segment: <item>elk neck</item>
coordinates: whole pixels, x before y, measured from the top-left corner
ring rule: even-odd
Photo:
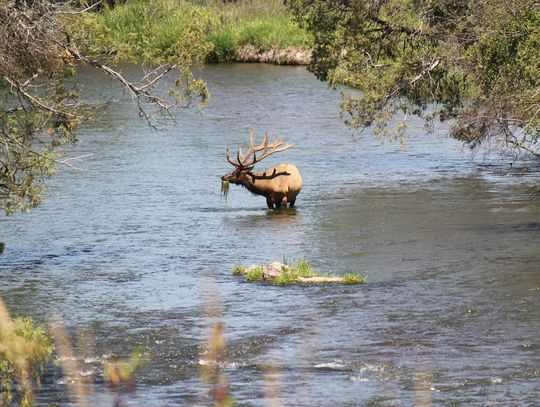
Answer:
[[[263,180],[254,178],[252,175],[257,176],[262,176],[264,173],[251,173],[251,175],[246,173],[242,173],[238,178],[238,183],[244,187],[249,191],[255,195],[261,195],[266,196],[269,189],[269,180]]]

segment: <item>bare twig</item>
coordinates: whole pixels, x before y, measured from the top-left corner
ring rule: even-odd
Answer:
[[[103,0],[97,0],[96,2],[85,8],[78,10],[74,10],[62,11],[58,14],[68,14],[66,15],[81,14],[90,11],[91,11],[99,7],[103,2]]]
[[[422,78],[427,74],[428,74],[439,65],[441,61],[437,59],[433,61],[425,68],[415,77],[411,80],[409,81],[409,85],[413,85],[416,82]]]
[[[173,103],[169,103],[164,99],[150,92],[153,86],[159,82],[164,76],[177,67],[176,64],[163,65],[145,76],[147,80],[152,74],[162,70],[151,80],[144,84],[137,86],[125,78],[122,74],[110,67],[96,60],[91,59],[81,54],[78,50],[71,46],[65,48],[73,57],[82,62],[101,70],[122,84],[122,85],[129,93],[133,101],[137,105],[139,112],[139,116],[145,118],[149,125],[154,127],[151,122],[151,118],[148,114],[143,104],[144,100],[158,107],[163,112],[167,113],[171,118],[170,110],[178,106],[178,100]]]
[[[60,362],[64,375],[71,377],[73,380],[66,380],[66,383],[69,390],[69,394],[75,397],[76,405],[81,407],[85,407],[89,406],[88,400],[88,396],[84,388],[79,371],[79,367],[75,355],[71,340],[67,331],[63,324],[55,320],[51,325],[51,331],[54,337],[58,349],[61,356]]]
[[[16,89],[16,93],[23,96],[31,105],[37,106],[42,109],[62,116],[66,116],[74,118],[77,116],[65,111],[61,111],[45,104],[38,98],[30,94],[26,90],[26,88],[13,79],[3,75],[3,79],[8,83],[14,88]]]
[[[513,138],[507,138],[507,142],[512,145],[529,153],[535,156],[536,157],[540,158],[540,151],[537,151],[526,145],[521,141],[518,141],[515,137]]]
[[[92,156],[92,154],[88,154],[82,155],[75,157],[68,158],[64,160],[60,160],[44,155],[33,149],[25,145],[18,140],[5,133],[2,133],[2,137],[10,141],[14,144],[28,152],[41,158],[55,163],[61,165],[66,166],[72,169],[77,170],[84,170],[71,164],[72,161],[79,161],[87,157]]]

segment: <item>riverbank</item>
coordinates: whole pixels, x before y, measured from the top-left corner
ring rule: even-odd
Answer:
[[[233,61],[236,62],[261,63],[267,63],[281,65],[308,65],[311,61],[311,49],[305,49],[294,47],[289,47],[282,49],[273,46],[263,47],[258,47],[251,45],[246,45],[235,49]]]
[[[157,0],[150,3],[133,0],[98,13],[91,13],[70,26],[74,36],[79,37],[91,53],[116,56],[117,61],[157,62],[172,56],[181,56],[187,52],[197,52],[197,61],[205,63],[234,62],[259,62],[292,65],[306,65],[310,63],[313,40],[312,36],[297,25],[280,0],[239,1],[232,3],[225,3],[215,0],[197,1],[173,0]]]

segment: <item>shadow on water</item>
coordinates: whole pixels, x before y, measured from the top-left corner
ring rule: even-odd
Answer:
[[[301,214],[301,210],[294,208],[288,208],[284,209],[274,209],[260,210],[258,214],[250,214],[246,217],[248,222],[252,222],[261,223],[261,225],[271,222],[271,225],[292,225],[298,224],[302,222]]]
[[[288,207],[283,209],[279,208],[277,209],[269,210],[266,212],[269,219],[287,219],[294,218],[298,216],[298,210],[296,207],[292,208]]]
[[[103,123],[83,127],[74,155],[90,154],[84,172],[64,171],[50,183],[53,195],[33,213],[0,219],[6,249],[0,257],[0,293],[14,314],[30,315],[44,323],[57,314],[72,332],[90,330],[95,340],[95,358],[80,357],[82,369],[94,380],[97,393],[107,394],[102,378],[102,362],[116,354],[127,357],[134,346],[147,348],[152,356],[138,378],[137,406],[208,405],[208,387],[200,380],[201,348],[208,327],[207,296],[217,300],[229,353],[221,368],[239,405],[264,406],[269,376],[281,383],[279,401],[284,405],[326,406],[330,400],[337,405],[415,405],[423,395],[435,405],[534,405],[539,398],[538,381],[540,286],[540,226],[539,168],[535,161],[523,160],[523,166],[500,161],[473,162],[441,127],[430,137],[421,136],[422,123],[411,122],[411,131],[419,133],[404,148],[363,136],[353,140],[338,116],[339,96],[300,68],[232,64],[206,67],[202,72],[213,94],[213,102],[201,115],[185,110],[176,125],[155,132],[134,119],[137,111],[104,82],[83,72],[80,78],[90,96],[121,100],[106,110]],[[264,199],[234,187],[224,201],[216,176],[230,170],[223,149],[245,143],[251,126],[259,136],[266,131],[293,143],[295,147],[268,161],[268,168],[281,160],[296,163],[305,183],[294,209],[267,210]],[[247,282],[230,274],[235,263],[252,264],[306,257],[318,271],[340,274],[355,272],[368,277],[366,286],[277,286]],[[64,380],[55,370],[48,373],[37,405],[67,405]]]

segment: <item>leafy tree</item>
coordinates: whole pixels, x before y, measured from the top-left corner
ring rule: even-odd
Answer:
[[[82,109],[83,103],[74,89],[67,86],[65,79],[73,74],[77,64],[89,65],[113,78],[126,89],[139,108],[139,114],[151,124],[161,115],[170,115],[171,109],[188,106],[195,99],[204,104],[209,96],[205,84],[193,77],[190,68],[195,64],[202,61],[207,51],[207,46],[202,42],[203,28],[196,18],[191,19],[181,36],[172,43],[168,53],[155,52],[141,57],[141,61],[158,67],[147,73],[139,82],[129,81],[107,63],[131,57],[131,49],[123,44],[112,43],[97,23],[95,9],[102,4],[102,0],[83,1],[23,0],[0,0],[0,130],[0,207],[9,213],[34,207],[41,202],[45,180],[55,172],[58,165],[74,166],[76,157],[68,158],[64,145],[74,141],[77,124],[89,117]],[[179,74],[173,89],[163,93],[157,86],[163,77],[172,72]],[[94,36],[92,49],[85,48],[90,35]]]
[[[448,122],[452,136],[463,141],[473,148],[486,143],[505,149],[521,149],[540,157],[540,56],[540,4],[535,0],[519,0],[511,2],[504,0],[477,1],[460,0],[285,0],[297,20],[315,36],[315,45],[310,69],[319,79],[326,80],[333,86],[343,84],[362,90],[361,97],[346,95],[341,108],[348,124],[355,128],[372,126],[383,134],[402,135],[410,115],[421,116],[430,125],[435,118]]]

